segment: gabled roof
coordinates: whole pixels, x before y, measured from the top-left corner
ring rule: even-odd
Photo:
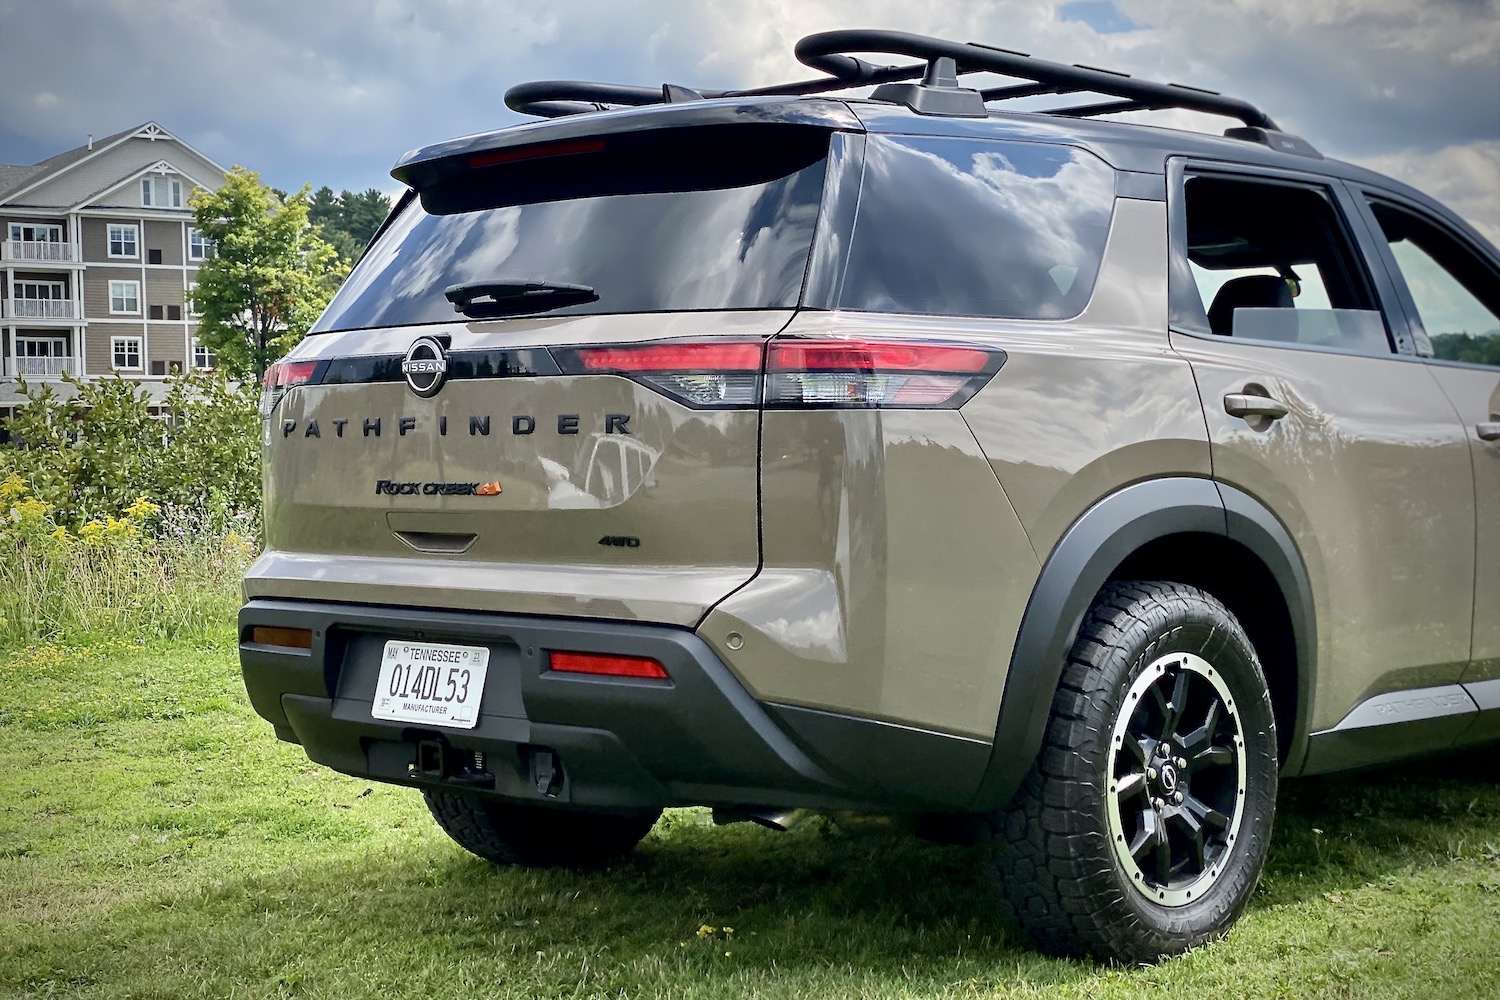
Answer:
[[[0,164],[0,198],[4,197],[9,191],[19,188],[26,180],[42,168],[38,165],[10,165]]]
[[[176,166],[165,158],[152,164],[147,165],[131,174],[122,176],[110,181],[103,187],[89,194],[69,209],[76,210],[89,206],[107,194],[133,182],[142,177],[152,173],[168,172],[177,174],[198,187],[207,187],[201,179]]]
[[[64,173],[78,164],[102,154],[124,141],[138,136],[171,140],[188,149],[222,172],[227,172],[216,163],[153,121],[149,121],[63,152],[31,166],[0,166],[0,203],[4,203],[19,195]]]

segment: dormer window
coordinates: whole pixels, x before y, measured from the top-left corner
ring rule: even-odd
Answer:
[[[148,177],[141,180],[142,206],[160,208],[183,208],[182,182],[178,179],[165,177]]]

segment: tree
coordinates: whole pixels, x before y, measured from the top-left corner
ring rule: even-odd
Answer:
[[[341,258],[351,263],[358,257],[390,211],[390,200],[377,189],[371,188],[358,195],[346,189],[336,195],[329,186],[325,185],[312,194],[309,203],[309,220],[320,229],[320,233],[338,252]]]
[[[309,221],[318,228],[320,235],[334,247],[343,261],[351,263],[358,257],[363,245],[346,230],[344,223],[344,207],[340,197],[328,186],[324,185],[314,192],[309,203]]]
[[[269,365],[300,341],[333,294],[348,267],[339,263],[336,251],[309,225],[308,184],[295,194],[283,197],[262,183],[257,173],[235,166],[217,191],[196,190],[189,203],[194,211],[196,227],[214,243],[214,254],[199,268],[193,302],[201,316],[197,339],[212,351],[220,364],[236,378],[261,378]]]

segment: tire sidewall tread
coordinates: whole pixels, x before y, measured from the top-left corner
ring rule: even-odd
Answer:
[[[1114,582],[1101,592],[1082,622],[1054,699],[1041,753],[1008,807],[992,823],[988,853],[1010,918],[1044,952],[1082,954],[1134,963],[1176,954],[1223,935],[1239,916],[1254,891],[1269,846],[1277,787],[1275,726],[1268,689],[1255,651],[1235,617],[1213,596],[1182,583]],[[1176,908],[1155,904],[1129,884],[1110,843],[1106,817],[1108,744],[1121,701],[1137,676],[1160,656],[1175,652],[1195,652],[1213,665],[1230,690],[1243,723],[1247,765],[1246,799],[1239,833],[1224,862],[1226,869],[1200,899]]]

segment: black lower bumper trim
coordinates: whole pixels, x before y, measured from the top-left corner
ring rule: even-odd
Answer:
[[[690,804],[853,809],[880,808],[879,801],[811,759],[768,714],[702,640],[689,631],[663,626],[300,601],[254,600],[243,606],[239,618],[241,666],[251,703],[283,738],[302,744],[311,760],[351,775],[418,787],[457,788],[539,803],[631,811]],[[372,718],[371,707],[384,644],[390,638],[483,645],[490,650],[490,666],[478,722],[472,730],[423,727]],[[664,665],[671,681],[560,674],[544,669],[550,650],[652,657]],[[256,625],[311,629],[314,641],[308,651],[248,642]],[[431,766],[420,747],[430,743],[483,762],[483,769]],[[545,751],[560,777],[539,783],[535,755]]]

